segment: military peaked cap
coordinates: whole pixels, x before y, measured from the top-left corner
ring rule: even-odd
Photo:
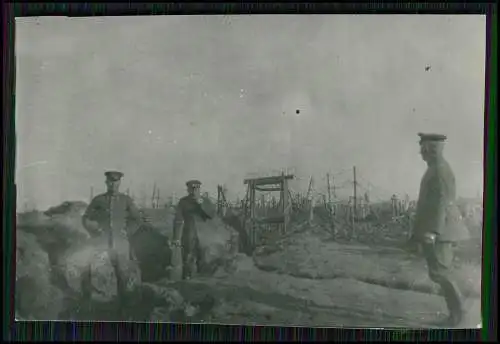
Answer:
[[[432,134],[418,133],[418,135],[420,138],[420,143],[425,142],[443,142],[448,138],[444,135],[440,134]]]
[[[200,186],[202,183],[200,181],[196,180],[190,180],[186,182],[187,187]]]
[[[124,174],[122,172],[114,171],[106,171],[105,174],[106,178],[113,181],[117,181],[121,179],[122,178]]]

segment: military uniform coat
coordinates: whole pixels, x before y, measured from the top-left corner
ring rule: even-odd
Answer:
[[[188,195],[180,199],[176,211],[174,222],[174,240],[180,240],[182,247],[182,257],[185,276],[191,274],[195,268],[195,264],[199,268],[202,261],[201,249],[199,243],[196,222],[200,220],[205,221],[211,218],[209,214],[210,212],[203,203],[199,204],[192,196]]]
[[[176,209],[175,220],[175,224],[174,231],[178,228],[180,223],[183,223],[182,234],[178,233],[174,233],[175,239],[181,239],[181,241],[187,240],[192,237],[197,236],[196,221],[197,218],[203,221],[210,219],[209,211],[205,209],[204,203],[200,204],[196,202],[196,201],[193,197],[188,195],[180,199],[180,200]]]
[[[117,278],[122,279],[125,284],[123,287],[129,289],[140,277],[137,264],[133,253],[130,247],[129,239],[139,226],[141,219],[139,211],[130,197],[121,193],[113,194],[105,193],[97,196],[92,200],[82,218],[97,222],[102,231],[97,235],[107,242],[107,247],[111,257],[112,262],[117,272]]]
[[[469,239],[469,233],[463,221],[458,207],[456,204],[456,186],[455,177],[450,166],[446,161],[442,159],[435,164],[429,166],[421,181],[413,232],[415,237],[421,240],[426,233],[433,233],[437,235],[437,240],[445,242],[455,242]]]

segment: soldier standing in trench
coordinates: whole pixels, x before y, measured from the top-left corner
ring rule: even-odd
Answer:
[[[117,280],[117,288],[119,308],[122,316],[126,316],[125,311],[130,311],[129,303],[131,300],[130,293],[134,291],[140,282],[140,273],[138,265],[130,246],[129,240],[142,221],[139,211],[130,197],[118,191],[123,173],[115,171],[105,172],[107,192],[94,197],[91,202],[82,218],[83,226],[95,237],[102,237],[107,243],[107,247],[109,255]],[[91,296],[87,294],[91,291],[86,289],[87,297]]]
[[[186,183],[188,195],[180,199],[176,209],[174,221],[174,227],[172,244],[174,247],[181,248],[182,256],[182,279],[190,279],[194,273],[200,271],[201,265],[203,261],[196,225],[196,217],[204,221],[211,219],[210,212],[204,206],[204,202],[200,195],[201,182],[197,180],[191,180]]]
[[[462,221],[460,212],[455,202],[456,196],[456,187],[454,174],[450,166],[443,156],[443,149],[446,136],[435,134],[420,134],[420,152],[423,160],[427,163],[428,167],[421,181],[413,231],[409,244],[412,250],[421,247],[426,260],[430,279],[440,285],[449,313],[448,319],[438,324],[445,327],[457,327],[462,320],[464,311],[463,306],[463,298],[453,275],[453,268],[454,252],[457,242],[469,239],[469,233]]]

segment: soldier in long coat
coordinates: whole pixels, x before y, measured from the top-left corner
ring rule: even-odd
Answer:
[[[127,301],[131,298],[126,295],[135,290],[140,282],[140,273],[138,265],[134,255],[130,247],[129,239],[141,224],[141,217],[139,211],[130,197],[118,191],[123,173],[115,171],[110,171],[105,173],[107,191],[93,198],[82,218],[82,222],[85,228],[96,238],[102,238],[107,244],[107,249],[117,280],[117,289],[120,306],[123,312],[127,306]]]
[[[428,167],[421,181],[413,231],[410,241],[411,246],[415,247],[420,246],[427,262],[430,279],[440,285],[449,311],[449,317],[442,325],[448,327],[458,326],[463,317],[463,298],[453,276],[453,269],[454,251],[457,242],[469,239],[468,231],[462,220],[459,209],[455,202],[456,198],[456,185],[454,174],[450,166],[443,156],[443,149],[446,136],[437,134],[420,134],[420,152],[423,160],[427,163]]]
[[[198,236],[196,225],[197,220],[205,221],[212,218],[211,211],[206,208],[200,193],[201,182],[197,180],[191,180],[186,183],[188,195],[180,199],[176,209],[174,221],[173,245],[181,248],[182,252],[182,276],[185,280],[191,278],[194,273],[200,270],[203,259]]]

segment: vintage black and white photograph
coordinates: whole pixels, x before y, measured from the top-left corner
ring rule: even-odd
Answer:
[[[16,132],[16,262],[15,308],[16,320],[131,321],[324,327],[481,328],[481,283],[486,17],[478,15],[174,15],[166,16],[78,17],[16,17],[15,53],[16,57],[15,118]]]

